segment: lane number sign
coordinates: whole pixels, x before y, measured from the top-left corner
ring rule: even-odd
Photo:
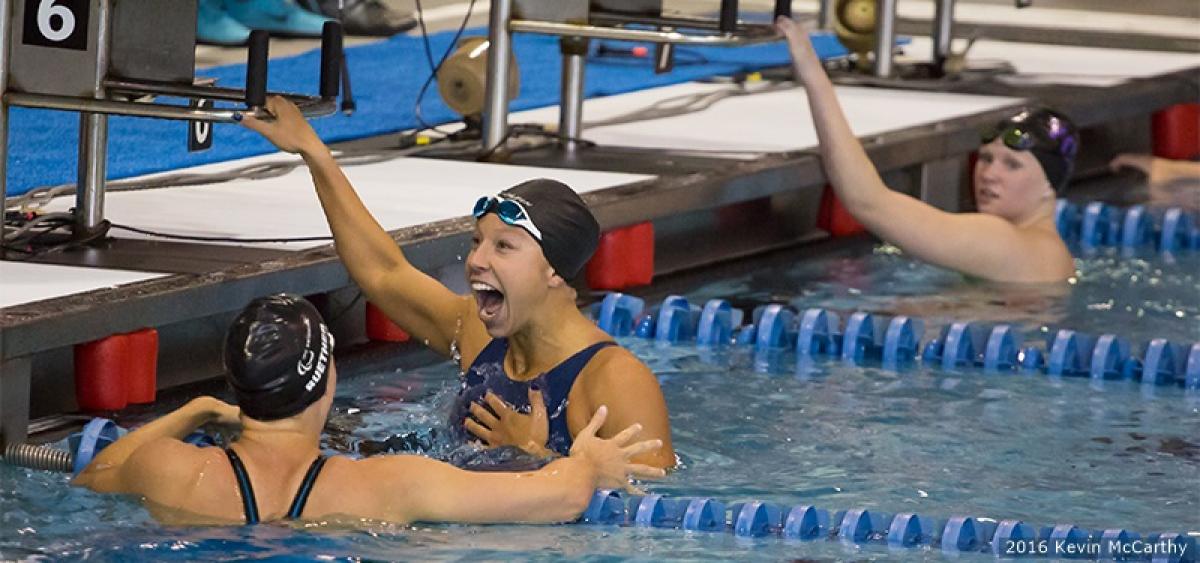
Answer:
[[[88,36],[90,0],[25,0],[23,24],[23,44],[39,46],[86,51],[88,46]]]

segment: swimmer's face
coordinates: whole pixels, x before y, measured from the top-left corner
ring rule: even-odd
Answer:
[[[492,338],[510,336],[522,328],[547,299],[549,289],[558,283],[558,278],[545,258],[537,241],[525,229],[505,224],[495,214],[489,213],[477,221],[471,250],[466,259],[466,273],[477,307],[477,314]]]
[[[974,194],[977,207],[980,212],[998,216],[1015,223],[1025,220],[1047,199],[1054,200],[1055,193],[1037,159],[1030,152],[1010,149],[999,138],[980,147],[974,171]]]

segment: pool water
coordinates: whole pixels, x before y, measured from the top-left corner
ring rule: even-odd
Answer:
[[[1200,531],[1200,399],[1178,387],[1144,388],[1136,383],[1027,375],[988,375],[972,369],[954,373],[918,366],[900,373],[824,360],[798,372],[794,356],[783,352],[764,365],[743,349],[709,355],[688,344],[667,347],[631,338],[623,341],[658,374],[669,406],[680,469],[646,489],[669,496],[708,496],[729,502],[752,500],[813,504],[828,509],[866,508],[887,513],[914,512],[940,519],[957,515],[1023,520],[1037,525],[1074,524],[1084,528],[1125,528],[1143,533]],[[66,476],[0,466],[0,558],[181,560],[254,557],[474,560],[481,559],[783,559],[836,560],[945,559],[938,549],[889,550],[886,546],[739,538],[726,534],[609,526],[396,526],[370,522],[357,529],[322,529],[319,533],[280,526],[221,528],[169,528],[156,525],[135,501],[68,488]],[[852,250],[807,262],[778,261],[747,274],[693,287],[686,295],[696,303],[712,297],[734,298],[741,305],[772,302],[923,317],[934,327],[956,319],[1013,322],[1031,335],[1061,328],[1117,333],[1138,344],[1162,336],[1186,345],[1200,339],[1200,258],[1195,256],[1127,258],[1105,254],[1079,259],[1080,274],[1070,286],[1006,287],[972,283],[879,247],[865,256]],[[348,374],[340,386],[325,445],[331,452],[362,452],[415,433],[437,458],[461,456],[465,448],[447,443],[446,411],[458,384],[456,367],[443,363],[415,369]],[[963,559],[985,561],[992,556],[978,554]]]

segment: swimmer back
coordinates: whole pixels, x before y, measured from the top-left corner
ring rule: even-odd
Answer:
[[[243,463],[233,449],[226,449],[225,451],[234,472],[243,506],[243,510],[246,524],[258,524],[260,520],[257,502],[249,476]],[[310,466],[295,496],[284,519],[295,520],[300,519],[314,484],[327,459],[325,456],[318,456]]]

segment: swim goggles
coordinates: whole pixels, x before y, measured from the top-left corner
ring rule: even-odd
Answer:
[[[517,201],[500,197],[485,196],[476,201],[473,212],[474,218],[479,219],[488,213],[494,211],[503,222],[509,225],[523,228],[538,241],[542,242],[542,234],[533,222],[523,206]]]
[[[1056,118],[1050,117],[1047,121],[1045,130],[1031,123],[1019,124],[1014,123],[1002,128],[995,129],[982,135],[984,145],[1000,138],[1005,146],[1013,150],[1026,151],[1037,149],[1057,154],[1072,160],[1076,156],[1077,144],[1069,129]]]

